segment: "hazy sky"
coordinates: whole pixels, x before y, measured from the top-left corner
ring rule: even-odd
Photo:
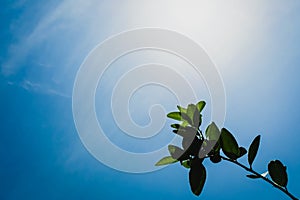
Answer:
[[[300,97],[300,42],[300,2],[296,0],[276,1],[162,1],[98,1],[94,0],[30,1],[23,0],[15,1],[4,0],[0,9],[0,62],[1,128],[0,151],[0,199],[192,199],[288,199],[283,194],[262,181],[246,179],[244,170],[225,162],[214,165],[205,160],[208,176],[202,195],[197,198],[190,191],[188,183],[188,171],[176,164],[158,171],[142,174],[134,174],[117,171],[106,166],[94,158],[82,144],[74,124],[72,109],[72,92],[76,74],[88,53],[97,45],[112,35],[131,29],[146,27],[157,27],[172,30],[188,36],[203,47],[218,69],[223,81],[226,92],[226,113],[225,126],[235,134],[241,145],[248,147],[254,137],[258,134],[262,135],[261,147],[254,166],[260,172],[265,172],[267,164],[271,159],[280,159],[287,167],[289,178],[288,189],[300,197],[299,151],[300,113],[299,101]],[[110,97],[115,84],[130,67],[150,62],[165,63],[171,59],[172,66],[188,79],[196,91],[198,97],[207,101],[208,105],[204,113],[204,123],[202,129],[210,122],[211,112],[210,97],[204,82],[186,69],[184,62],[168,56],[161,52],[146,52],[133,54],[113,64],[99,83],[96,95],[96,110],[98,118],[109,138],[113,143],[128,151],[142,152],[153,151],[166,145],[172,138],[171,132],[168,126],[171,121],[167,120],[161,131],[154,137],[145,140],[129,137],[118,128],[111,112]],[[170,91],[156,85],[142,87],[134,93],[129,104],[129,110],[135,123],[144,126],[148,124],[150,120],[148,113],[150,107],[155,104],[163,105],[166,112],[176,109],[176,96]],[[124,66],[122,70],[117,66]]]

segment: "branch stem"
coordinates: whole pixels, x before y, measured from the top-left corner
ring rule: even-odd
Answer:
[[[280,190],[290,197],[293,200],[299,200],[299,199],[292,195],[287,189],[288,188],[284,188],[278,185],[269,179],[265,177],[253,170],[253,169],[246,166],[242,164],[235,160],[230,159],[223,156],[221,156],[222,159],[235,164],[241,167],[247,171],[257,176],[270,184],[276,188]]]

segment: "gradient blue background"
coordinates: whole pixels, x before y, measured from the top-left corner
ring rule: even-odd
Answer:
[[[200,197],[193,196],[189,189],[187,171],[176,164],[155,172],[144,174],[130,174],[116,171],[103,165],[91,156],[81,143],[75,128],[72,115],[72,89],[77,70],[90,50],[101,41],[114,34],[128,29],[153,26],[171,29],[187,35],[202,45],[219,68],[226,89],[227,99],[227,112],[225,126],[235,134],[242,146],[248,146],[257,133],[262,135],[261,147],[254,166],[259,172],[264,172],[270,159],[280,159],[288,167],[289,179],[288,188],[293,194],[300,196],[300,163],[299,159],[300,109],[299,103],[300,99],[300,42],[300,2],[296,0],[278,1],[212,1],[208,2],[202,1],[112,1],[76,0],[52,1],[22,0],[16,1],[2,0],[0,11],[0,94],[0,118],[1,128],[0,151],[0,199],[164,199],[288,199],[285,195],[260,180],[247,180],[244,170],[225,162],[216,165],[206,162],[208,177],[204,190]]]

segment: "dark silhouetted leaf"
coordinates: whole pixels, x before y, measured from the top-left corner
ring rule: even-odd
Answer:
[[[234,137],[227,129],[223,128],[222,127],[221,134],[221,147],[225,155],[229,158],[235,160],[240,156],[240,152],[238,144]]]
[[[260,177],[256,175],[250,174],[251,175],[246,175],[247,177],[252,179],[256,179],[260,178]]]
[[[216,163],[217,163],[221,162],[221,158],[220,155],[217,154],[210,157],[211,162]]]
[[[258,135],[252,142],[249,148],[248,157],[248,162],[250,166],[251,169],[252,167],[252,165],[255,158],[257,154],[259,147],[260,141],[260,137],[262,136]]]
[[[170,125],[172,128],[179,129],[180,127],[180,125],[178,124],[172,124]]]
[[[245,175],[249,178],[256,179],[261,177],[254,174],[249,174],[251,175]],[[261,176],[266,177],[267,176],[269,172],[267,170],[266,172],[261,174]]]
[[[194,194],[198,196],[200,195],[204,186],[206,178],[206,170],[202,163],[202,160],[198,159],[194,159],[191,164],[191,168],[189,174],[189,181],[191,189]]]
[[[239,147],[239,157],[240,157],[244,156],[247,152],[247,150],[243,147]]]
[[[173,130],[174,133],[179,135],[183,137],[185,136],[186,132],[186,131],[182,129],[177,129],[179,130]]]
[[[197,109],[198,107],[199,112],[201,112],[205,106],[206,105],[205,101],[199,101],[196,105]]]
[[[182,166],[184,166],[186,168],[190,168],[190,164],[191,164],[190,160],[186,160],[182,162]]]
[[[165,157],[158,161],[155,165],[156,166],[160,166],[170,164],[177,162],[179,161],[175,159],[170,156],[166,156],[168,157]]]
[[[210,140],[218,141],[217,140],[219,139],[220,135],[220,131],[217,126],[213,121],[207,128],[205,132],[205,136]]]
[[[196,137],[195,136],[192,142],[188,147],[186,151],[187,154],[194,156],[198,156],[202,143],[202,141]]]
[[[268,165],[268,170],[271,177],[274,182],[280,186],[285,187],[287,186],[288,178],[286,170],[286,166],[285,166],[278,160],[274,160],[276,161],[271,161]]]

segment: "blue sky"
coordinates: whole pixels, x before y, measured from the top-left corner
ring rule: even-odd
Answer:
[[[237,167],[225,162],[216,165],[206,162],[208,177],[204,190],[200,197],[193,196],[189,189],[187,171],[176,164],[154,172],[142,174],[134,174],[117,171],[102,164],[87,151],[80,140],[73,120],[72,107],[72,92],[76,74],[85,57],[96,45],[112,35],[130,29],[142,27],[159,27],[174,30],[186,35],[203,46],[220,71],[226,91],[226,115],[225,126],[235,134],[241,145],[248,147],[254,137],[258,134],[262,135],[261,149],[254,165],[258,171],[265,172],[268,161],[279,158],[288,168],[289,180],[288,187],[290,191],[299,197],[300,186],[299,159],[300,107],[298,106],[300,98],[300,46],[299,42],[300,28],[300,2],[296,0],[278,1],[209,1],[123,1],[69,0],[44,2],[33,0],[8,1],[4,0],[0,9],[0,45],[0,89],[1,97],[0,184],[0,199],[100,199],[104,198],[117,199],[252,199],[287,199],[284,195],[262,181],[250,180],[245,177],[246,173]],[[175,109],[176,100],[167,90],[164,96],[157,95],[161,88],[147,89],[153,93],[139,91],[133,97],[133,102],[130,106],[134,120],[142,125],[149,123],[148,106],[155,102],[165,105],[166,112]],[[110,113],[105,122],[105,128],[113,142],[128,150],[147,151],[163,146],[169,139],[167,124],[157,137],[141,141],[126,137],[116,127]],[[203,82],[195,87],[203,94],[202,98],[209,102],[209,95],[203,88]],[[121,73],[112,67],[108,78],[103,80],[115,79]],[[98,118],[105,118],[107,106],[102,113],[101,104],[97,104]],[[99,91],[96,98],[104,98],[104,103],[110,103],[106,94]],[[209,104],[203,115],[207,116],[204,125],[209,123],[210,109]],[[140,61],[162,58],[152,55],[148,57],[139,57]],[[113,82],[109,82],[105,88],[109,93]],[[140,101],[146,97],[149,101]],[[128,60],[124,63],[135,63]]]

